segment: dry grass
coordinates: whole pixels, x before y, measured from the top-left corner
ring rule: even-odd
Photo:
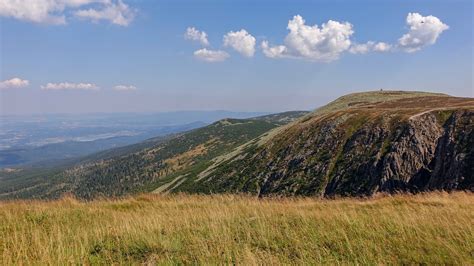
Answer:
[[[318,263],[333,264],[474,264],[474,194],[458,192],[453,194],[435,193],[412,196],[405,195],[387,196],[370,199],[348,199],[326,200],[308,198],[292,199],[256,199],[251,197],[225,195],[221,196],[147,195],[113,201],[102,200],[85,203],[68,198],[53,202],[21,201],[0,203],[0,265],[35,265],[156,263],[160,264],[193,263],[284,264]]]

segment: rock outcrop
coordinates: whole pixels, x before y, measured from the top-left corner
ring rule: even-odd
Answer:
[[[248,192],[260,195],[285,195],[356,196],[371,195],[377,192],[390,192],[405,191],[416,192],[441,189],[445,190],[464,189],[474,191],[474,131],[474,99],[458,98],[440,95],[423,95],[404,98],[386,99],[379,97],[380,100],[358,101],[341,108],[327,107],[287,127],[261,145],[249,145],[238,157],[222,162],[197,183],[193,191],[212,193],[217,192]]]

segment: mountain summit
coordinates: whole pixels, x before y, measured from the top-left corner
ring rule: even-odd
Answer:
[[[282,195],[369,195],[381,191],[391,192],[408,190],[413,192],[438,189],[474,189],[474,132],[474,99],[452,97],[447,95],[418,92],[385,91],[348,94],[318,109],[292,124],[277,129],[250,143],[225,159],[216,161],[213,166],[205,170],[195,184],[181,189],[199,192],[249,192],[261,195],[277,194]]]

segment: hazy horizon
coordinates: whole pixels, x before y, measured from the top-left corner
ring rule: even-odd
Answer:
[[[311,108],[304,109],[302,108],[288,109],[272,110],[266,111],[263,109],[259,111],[258,110],[242,110],[238,109],[234,110],[230,109],[189,109],[167,110],[158,110],[156,111],[152,110],[108,111],[96,111],[66,112],[68,111],[60,112],[51,111],[31,113],[12,113],[4,112],[0,113],[0,117],[17,116],[58,116],[62,115],[67,116],[112,115],[142,115],[165,114],[182,113],[205,112],[217,112],[240,113],[262,115],[280,113],[295,111],[313,111],[321,107],[342,96],[354,93],[374,91],[379,91],[380,89],[375,90],[368,90],[352,91],[348,93],[331,98],[326,102]],[[385,89],[381,89],[384,91],[421,91],[419,90],[405,90]],[[447,94],[456,97],[465,97],[472,98],[474,95],[457,95]],[[440,93],[445,93],[441,91],[425,91],[423,92]]]
[[[125,115],[123,116],[132,115],[159,115],[172,114],[195,113],[221,113],[238,114],[261,115],[272,114],[276,112],[255,111],[223,110],[210,110],[188,110],[154,111],[141,111],[119,112],[121,111],[113,112],[114,111],[108,112],[107,111],[101,112],[91,112],[69,113],[65,112],[61,113],[52,112],[38,113],[28,113],[8,114],[0,113],[0,117],[13,117],[17,116],[19,117],[28,116],[32,117],[37,116],[78,116],[97,116],[101,115],[108,116],[118,116]],[[280,112],[301,111],[312,111],[310,110],[288,110]]]

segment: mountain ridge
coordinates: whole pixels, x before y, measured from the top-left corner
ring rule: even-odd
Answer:
[[[207,126],[161,140],[151,147],[139,146],[130,153],[122,152],[120,156],[110,156],[77,165],[51,177],[37,187],[27,188],[27,193],[16,193],[13,189],[8,196],[51,198],[58,197],[65,193],[71,193],[79,198],[114,197],[143,192],[166,193],[184,192],[189,193],[247,193],[263,196],[277,195],[282,196],[369,196],[379,192],[447,190],[474,190],[474,99],[455,97],[438,93],[394,91],[373,91],[345,95],[311,112],[290,112],[268,115],[247,119],[223,119]]]

